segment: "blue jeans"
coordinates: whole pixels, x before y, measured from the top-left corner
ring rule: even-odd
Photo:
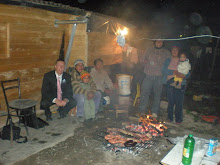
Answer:
[[[154,113],[158,114],[160,105],[160,99],[162,91],[163,84],[162,83],[162,76],[149,76],[147,74],[143,81],[141,87],[141,91],[140,102],[139,109],[141,113],[145,113],[146,111],[146,107],[148,103],[150,94],[151,94],[151,90],[153,89],[154,101],[153,99],[152,113]]]
[[[84,107],[85,97],[87,97],[81,94],[73,94],[73,98],[77,101],[77,117],[84,116]],[[99,112],[98,111],[99,106],[102,95],[100,91],[97,91],[94,96],[93,98],[95,105],[95,113]]]
[[[182,122],[183,120],[183,105],[184,97],[186,86],[184,85],[182,85],[181,89],[178,89],[172,86],[171,87],[169,82],[168,81],[167,87],[167,91],[168,107],[168,119],[171,121],[173,121],[173,117],[174,107],[175,105],[175,121],[178,122]]]

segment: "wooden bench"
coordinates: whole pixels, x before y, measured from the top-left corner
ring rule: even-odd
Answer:
[[[118,115],[121,114],[125,114],[127,118],[128,116],[128,106],[126,105],[115,105],[116,111],[115,109],[116,113],[116,118],[118,118]]]

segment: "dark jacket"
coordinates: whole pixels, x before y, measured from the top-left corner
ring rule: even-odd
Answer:
[[[52,103],[53,99],[56,98],[57,98],[57,80],[56,76],[55,71],[50,71],[44,75],[42,87],[41,91],[42,95],[42,97],[41,101],[46,100]],[[73,100],[73,95],[71,83],[71,76],[68,74],[64,72],[62,76],[61,86],[62,92],[62,99],[66,98],[70,101],[71,100]]]

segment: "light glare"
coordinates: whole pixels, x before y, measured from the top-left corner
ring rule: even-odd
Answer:
[[[119,33],[119,34],[123,36],[128,34],[128,32],[127,28],[124,28],[122,31],[120,28]]]

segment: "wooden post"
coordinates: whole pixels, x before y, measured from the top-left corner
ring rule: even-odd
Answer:
[[[68,46],[65,58],[65,69],[64,70],[66,71],[68,64],[71,51],[74,38],[77,26],[77,24],[73,24],[71,35],[70,37]]]
[[[219,43],[219,39],[218,37],[217,41],[214,52],[213,57],[212,63],[211,70],[209,74],[209,81],[211,79],[213,70],[214,70],[215,62],[216,58],[217,50]]]

